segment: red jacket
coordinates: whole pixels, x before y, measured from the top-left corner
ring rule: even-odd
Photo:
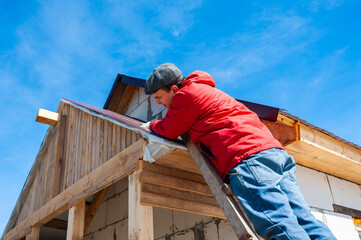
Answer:
[[[258,115],[251,111],[239,102],[225,93],[215,88],[215,83],[212,77],[207,73],[199,71],[195,71],[188,76],[183,82],[181,87],[174,97],[172,104],[165,117],[161,120],[156,120],[151,123],[150,129],[156,133],[171,139],[175,139],[183,133],[188,132],[192,140],[209,158],[223,180],[227,173],[240,162],[252,154],[271,148],[283,148],[281,144],[276,140],[265,125],[259,120]]]

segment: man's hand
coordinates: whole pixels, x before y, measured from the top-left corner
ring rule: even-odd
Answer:
[[[149,122],[148,122],[140,124],[141,127],[145,128],[145,129],[150,131],[150,125],[151,121]]]

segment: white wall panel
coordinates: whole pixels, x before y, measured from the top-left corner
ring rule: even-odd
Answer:
[[[125,110],[125,115],[133,117],[140,119],[144,121],[147,121],[158,118],[160,113],[161,113],[162,117],[164,117],[166,113],[166,109],[161,105],[157,105],[155,100],[154,97],[150,96],[144,94],[144,90],[143,88],[139,88],[139,90],[135,92],[131,101],[126,111]],[[150,105],[151,112],[148,112],[149,107]]]
[[[338,240],[359,240],[359,237],[352,220],[352,217],[347,215],[331,212],[328,212],[324,213],[326,219],[326,223],[333,233]]]
[[[328,176],[335,204],[350,208],[356,209],[361,211],[361,190],[359,185],[351,182],[334,177],[329,175],[330,176]]]
[[[305,200],[309,205],[310,207],[314,207],[328,210],[333,211],[333,201],[332,196],[328,182],[326,174],[304,167],[297,165],[296,172],[296,177],[298,181],[299,187],[303,195]]]

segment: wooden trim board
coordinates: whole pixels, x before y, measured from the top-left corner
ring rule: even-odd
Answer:
[[[59,113],[54,112],[39,108],[36,118],[36,121],[40,123],[43,123],[48,125],[55,126],[59,120],[60,118]]]

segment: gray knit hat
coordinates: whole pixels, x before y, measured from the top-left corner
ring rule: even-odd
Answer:
[[[166,63],[156,67],[147,80],[145,84],[145,88],[144,90],[146,95],[151,95],[153,94],[164,87],[170,85],[170,84],[177,85],[183,80],[183,77],[181,71],[174,64],[170,63]]]

